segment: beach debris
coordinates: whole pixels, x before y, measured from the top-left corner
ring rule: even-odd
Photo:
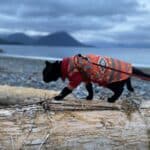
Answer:
[[[46,101],[42,104],[42,105],[45,111],[49,110],[50,111],[89,111],[106,110],[120,110],[119,106],[116,104],[110,104],[106,102],[105,103],[101,103],[101,101],[94,101],[90,103],[91,102],[85,101],[75,100],[71,100],[67,101],[69,100],[58,101],[51,99]]]
[[[137,112],[135,111],[139,112],[142,102],[142,96],[141,98],[138,94],[137,96],[135,93],[131,95],[130,96],[123,100],[122,101],[121,105],[121,109],[124,111],[127,116],[128,119],[130,120],[132,116],[132,113]]]
[[[43,145],[45,144],[48,139],[50,135],[51,134],[47,134],[40,146],[38,150],[41,150]]]

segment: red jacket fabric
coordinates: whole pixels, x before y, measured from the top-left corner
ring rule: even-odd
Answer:
[[[83,58],[78,56],[78,55],[72,57],[66,58],[63,59],[61,67],[62,77],[63,81],[66,78],[70,79],[69,80],[68,88],[73,89],[75,88],[82,82],[87,82],[85,83],[91,82],[96,83],[100,85],[105,86],[108,84],[119,81],[127,79],[132,73],[132,68],[131,64],[115,59],[109,57],[93,55],[94,54],[91,54],[86,56],[87,59],[83,59]],[[98,64],[102,66],[95,65],[93,64]]]

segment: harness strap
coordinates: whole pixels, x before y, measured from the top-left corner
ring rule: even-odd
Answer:
[[[107,66],[100,64],[99,64],[89,61],[87,57],[83,56],[80,54],[79,54],[75,56],[80,57],[85,60],[94,65],[106,68],[107,69],[108,69],[118,72],[131,76],[132,76],[145,80],[150,81],[150,79],[146,77],[141,77],[135,74],[130,73],[120,70]]]
[[[78,55],[76,55],[73,59],[75,60],[73,60],[75,65],[75,66],[83,76],[84,80],[88,81],[89,79],[88,75],[87,74],[81,66],[80,68],[78,64],[79,62],[78,63],[79,59],[76,60],[76,56],[78,57]],[[85,59],[89,60],[86,58],[85,58]],[[81,55],[80,53],[79,55]]]

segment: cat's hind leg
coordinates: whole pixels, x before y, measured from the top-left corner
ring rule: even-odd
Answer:
[[[88,90],[88,96],[85,98],[88,100],[92,100],[93,98],[93,90],[92,83],[86,83],[85,87],[86,87],[87,92]]]
[[[121,95],[124,89],[124,86],[126,82],[126,80],[122,81],[121,81],[114,83],[110,84],[106,87],[108,88],[115,93],[114,94],[112,97],[108,98],[108,102],[111,102],[112,103],[116,101]]]

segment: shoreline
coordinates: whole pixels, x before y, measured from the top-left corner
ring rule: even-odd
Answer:
[[[10,64],[11,59],[13,61],[14,61],[18,62],[16,61],[27,63],[28,61],[33,63],[36,65],[34,66],[38,66],[35,64],[39,64],[41,66],[42,63],[43,65],[46,60],[49,61],[54,61],[58,60],[60,61],[63,59],[61,58],[45,57],[32,56],[28,56],[12,55],[4,54],[0,54],[0,69],[3,68],[4,68],[3,66],[2,68],[3,64],[4,64],[4,66],[7,64],[2,63],[2,61],[3,61],[7,63],[7,59]],[[134,66],[138,68],[139,69],[140,69],[146,73],[150,74],[150,65],[138,64],[131,64]],[[23,69],[24,68],[20,69],[23,70]],[[38,73],[37,69],[36,70]]]
[[[3,53],[5,54],[0,54],[0,58],[10,58],[23,59],[38,60],[42,60],[42,61],[46,60],[53,61],[58,60],[62,60],[62,58],[55,57],[51,57],[39,56],[28,56],[14,55]],[[132,65],[142,69],[142,68],[145,69],[150,69],[150,63],[149,65],[141,64],[135,64],[133,63]]]
[[[4,54],[0,54],[0,58],[10,58],[23,59],[37,60],[44,60],[42,61],[47,60],[53,61],[58,60],[63,60],[61,58],[47,57],[31,56],[26,56],[16,55]]]

